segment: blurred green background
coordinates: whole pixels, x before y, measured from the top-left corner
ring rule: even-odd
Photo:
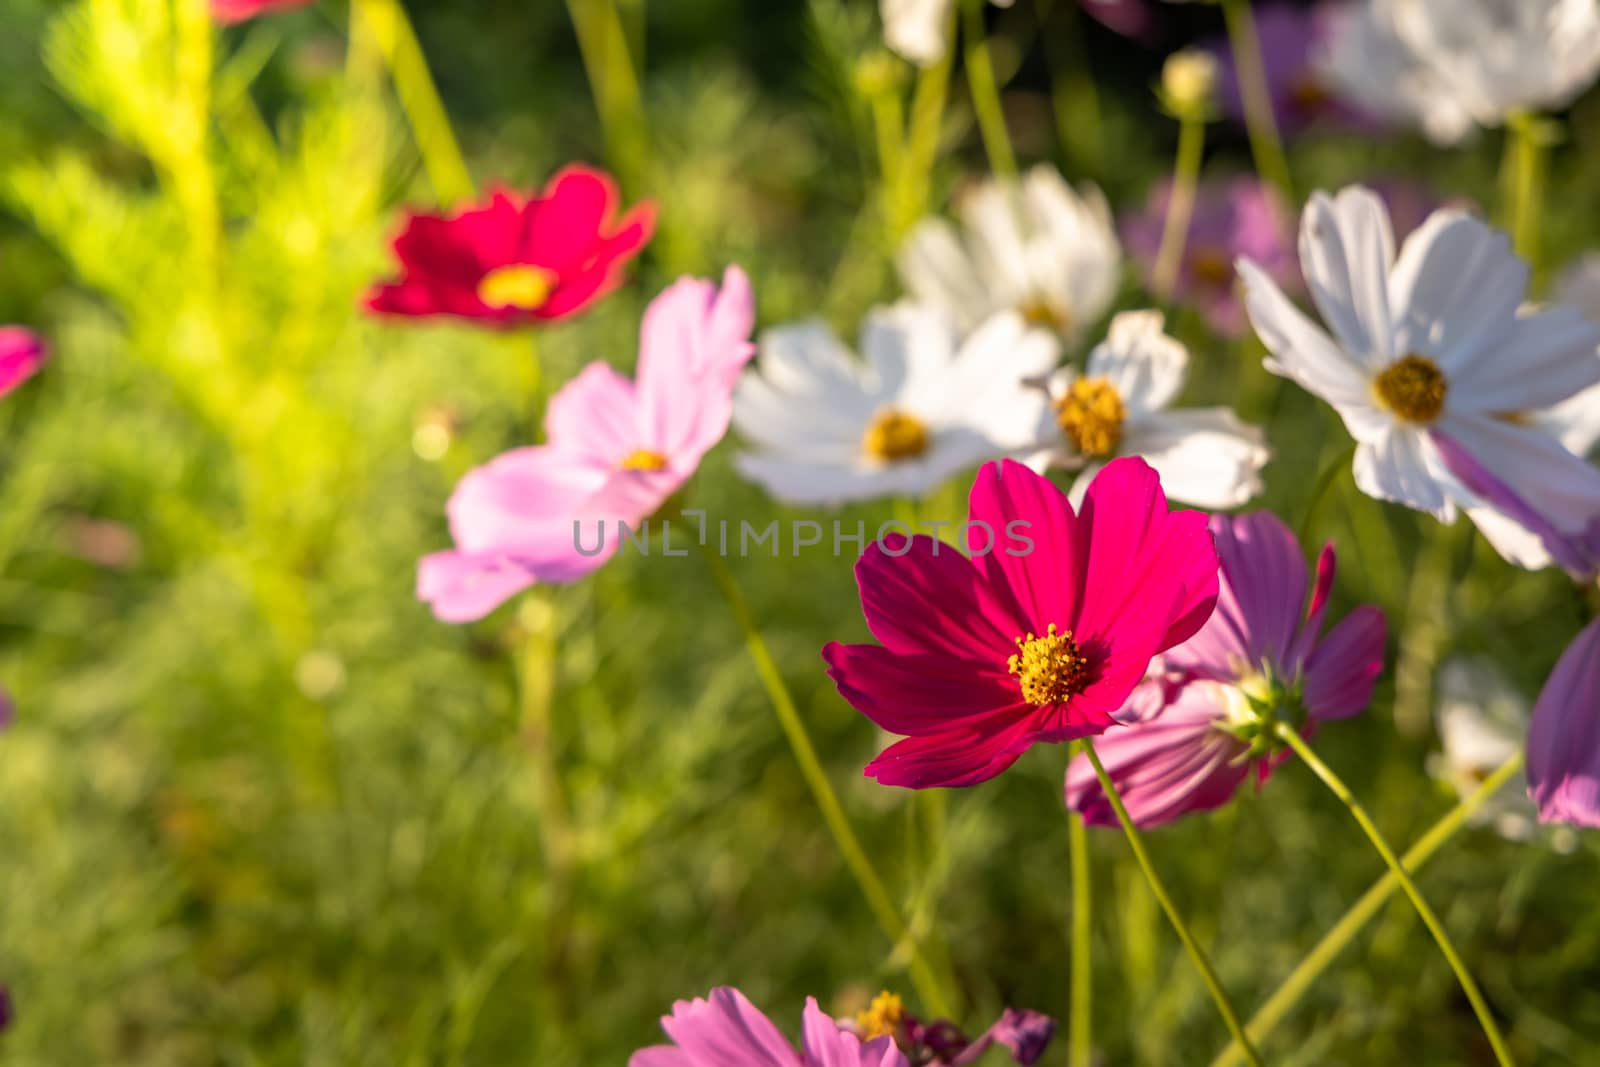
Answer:
[[[622,3],[649,121],[634,155],[603,138],[565,6],[516,0],[414,3],[410,11],[476,180],[531,188],[568,159],[609,162],[662,212],[661,232],[624,289],[575,322],[529,335],[374,322],[355,311],[362,288],[384,271],[400,207],[436,202],[382,65],[338,0],[219,32],[212,62],[181,48],[171,0],[0,1],[0,317],[44,331],[57,353],[41,375],[0,406],[0,675],[20,709],[0,745],[0,970],[18,1017],[0,1040],[0,1064],[620,1065],[676,999],[735,983],[790,1028],[807,993],[843,1011],[882,986],[912,993],[826,834],[702,561],[632,557],[465,628],[437,624],[412,595],[416,558],[448,544],[442,505],[463,470],[536,435],[541,398],[591,358],[630,368],[643,303],[673,276],[742,263],[754,277],[763,325],[820,312],[849,338],[866,307],[897,295],[857,59],[877,48],[876,4],[835,0],[628,0]],[[882,738],[833,693],[817,653],[825,640],[864,638],[848,562],[819,551],[798,559],[732,561],[869,850],[910,912],[932,922],[961,987],[962,1023],[977,1031],[1006,1003],[1066,1015],[1069,868],[1060,790],[1065,748],[1037,748],[1001,779],[948,797],[948,829],[930,850],[917,804],[858,775]],[[1318,739],[1396,843],[1411,842],[1454,801],[1427,776],[1435,665],[1457,649],[1491,654],[1531,695],[1576,627],[1581,607],[1561,576],[1515,573],[1470,534],[1362,498],[1343,474],[1313,528],[1341,548],[1340,602],[1376,601],[1392,614],[1392,669],[1369,712]],[[1152,849],[1240,1006],[1257,1005],[1382,868],[1346,813],[1293,763],[1259,796],[1154,833]],[[1600,916],[1594,839],[1569,856],[1468,830],[1421,877],[1528,1062],[1600,1064]],[[989,13],[1012,133],[1022,159],[1053,161],[1132,208],[1168,167],[1174,131],[1148,91],[1162,55],[1091,27],[1063,2]],[[1490,1054],[1448,969],[1405,904],[1391,903],[1263,1049],[1274,1064],[1485,1064]],[[1223,1045],[1221,1024],[1116,834],[1094,831],[1096,1038],[1106,1063],[1203,1064]],[[1333,413],[1261,372],[1255,343],[1222,344],[1184,312],[1172,323],[1197,356],[1189,399],[1236,404],[1274,443],[1266,505],[1299,524],[1317,472],[1347,445]],[[1402,173],[1494,208],[1501,134],[1444,154],[1414,139],[1303,138],[1290,153],[1302,189]],[[1544,210],[1550,267],[1600,238],[1600,98],[1570,114]],[[986,168],[958,71],[930,204]],[[693,488],[713,514],[764,520],[775,507],[732,475],[724,445]],[[1049,91],[1085,54],[1100,90],[1100,128]],[[1242,136],[1217,129],[1208,171],[1247,169]],[[1173,13],[1167,45],[1218,27],[1212,10]]]

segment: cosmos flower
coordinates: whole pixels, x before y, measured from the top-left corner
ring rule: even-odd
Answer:
[[[419,565],[417,593],[442,621],[461,622],[482,617],[509,597],[537,582],[569,582],[596,569],[615,553],[618,541],[605,539],[603,529],[625,521],[631,528],[650,516],[695,472],[704,454],[724,436],[730,419],[735,379],[754,350],[748,340],[755,312],[748,280],[739,268],[729,267],[720,290],[713,282],[685,278],[653,300],[642,321],[637,376],[630,381],[603,362],[593,362],[551,399],[546,416],[546,444],[509,451],[463,477],[447,506],[455,548],[425,557]],[[580,548],[580,538],[594,539],[600,529],[597,549]]]
[[[16,326],[0,326],[0,397],[8,394],[38,371],[47,357],[48,349],[42,338],[25,328]]]
[[[1462,508],[1503,556],[1526,567],[1549,562],[1539,537],[1501,517],[1445,467],[1437,442],[1448,437],[1501,481],[1516,484],[1532,506],[1564,533],[1583,529],[1590,519],[1588,504],[1570,489],[1593,478],[1592,470],[1548,432],[1523,420],[1523,414],[1551,407],[1600,382],[1600,329],[1570,307],[1524,308],[1529,272],[1503,235],[1457,209],[1437,211],[1405,241],[1397,259],[1388,214],[1376,194],[1356,185],[1332,197],[1316,192],[1302,215],[1300,266],[1331,337],[1296,308],[1261,267],[1245,258],[1239,262],[1251,322],[1271,354],[1266,366],[1333,404],[1356,441],[1355,483],[1369,495],[1429,512],[1446,523]]]
[[[1053,167],[1038,164],[1019,180],[990,179],[977,183],[957,199],[961,229],[940,218],[924,219],[912,229],[896,259],[905,288],[920,302],[947,310],[962,331],[969,331],[998,310],[1017,310],[1032,324],[1053,329],[1069,338],[1096,322],[1109,309],[1119,285],[1120,251],[1105,198],[1096,187],[1085,183],[1076,193]]]
[[[1453,0],[1374,0],[1374,7],[1389,18],[1398,36],[1438,73],[1456,99],[1481,125],[1498,125],[1514,112],[1561,109],[1569,104],[1600,76],[1600,0],[1477,0],[1471,4]]]
[[[764,1013],[735,988],[719,986],[705,999],[675,1002],[671,1015],[662,1018],[662,1026],[673,1044],[647,1047],[632,1054],[628,1067],[850,1067],[910,1067],[908,1060],[888,1035],[865,1041],[824,1013],[813,998],[808,998],[802,1018],[802,1043],[798,1052]]]
[[[1217,611],[1194,638],[1162,657],[1163,675],[1144,683],[1161,698],[1142,701],[1125,719],[1128,728],[1109,730],[1094,745],[1137,825],[1156,826],[1188,813],[1221,807],[1251,776],[1263,782],[1283,755],[1271,735],[1275,720],[1286,720],[1302,733],[1321,723],[1350,717],[1365,709],[1384,663],[1385,620],[1378,608],[1360,606],[1324,634],[1324,612],[1337,567],[1332,545],[1325,547],[1318,562],[1314,588],[1294,534],[1270,512],[1233,517],[1217,515],[1210,519],[1222,571]],[[1116,817],[1087,758],[1080,756],[1068,768],[1065,803],[1092,824],[1116,826]]]
[[[1325,46],[1315,59],[1323,83],[1360,111],[1396,124],[1418,127],[1434,144],[1454,146],[1478,128],[1473,115],[1452,85],[1449,78],[1400,36],[1385,5],[1370,0],[1342,10],[1330,25]]]
[[[1170,499],[1208,509],[1239,507],[1262,490],[1260,471],[1270,456],[1260,429],[1243,424],[1228,407],[1168,410],[1188,380],[1189,352],[1185,346],[1163,332],[1163,316],[1157,311],[1124,312],[1113,317],[1107,339],[1091,351],[1083,374],[1062,367],[1041,384],[1052,400],[1038,435],[1046,447],[1028,457],[1029,465],[1042,473],[1050,465],[1079,470],[1070,495],[1076,503],[1107,459],[1120,455],[1139,455],[1155,469]]]
[[[1257,263],[1279,284],[1294,292],[1300,286],[1286,224],[1290,212],[1272,187],[1253,177],[1238,177],[1223,183],[1206,183],[1198,191],[1173,293],[1175,300],[1197,307],[1213,330],[1226,337],[1243,336],[1246,318],[1233,266],[1235,259],[1244,255]],[[1152,284],[1171,193],[1171,180],[1164,180],[1152,188],[1143,212],[1122,217],[1120,228],[1125,242],[1147,285]]]
[[[1041,1013],[1007,1008],[993,1025],[975,1040],[969,1038],[954,1024],[947,1020],[924,1022],[907,1012],[900,996],[887,991],[881,993],[847,1025],[864,1040],[889,1035],[914,1064],[936,1067],[964,1067],[981,1059],[994,1046],[1006,1048],[1014,1062],[1028,1067],[1038,1061],[1050,1043],[1056,1028],[1055,1020]]]
[[[734,426],[756,448],[737,457],[738,471],[788,503],[829,503],[924,494],[952,476],[991,458],[1016,454],[1029,447],[1048,403],[1041,391],[1024,386],[1024,379],[1045,375],[1056,363],[1059,349],[1051,334],[1030,328],[1015,312],[997,314],[961,341],[946,316],[912,303],[873,311],[862,329],[863,363],[854,359],[823,324],[814,321],[779,327],[762,334],[759,367],[740,382],[735,401]]]
[[[602,172],[574,164],[559,172],[540,195],[525,199],[504,191],[493,192],[488,203],[447,216],[412,213],[393,248],[403,270],[400,278],[377,285],[366,298],[369,310],[404,317],[452,317],[508,327],[565,318],[579,312],[621,283],[625,265],[649,239],[654,223],[654,206],[643,204],[614,220],[620,196],[613,180]]]
[[[213,17],[218,21],[224,23],[234,23],[250,19],[263,14],[269,14],[307,6],[315,0],[211,0],[211,9]]]
[[[1539,820],[1600,829],[1600,618],[1591,622],[1565,650],[1548,679],[1534,707],[1528,736],[1527,771],[1529,794],[1539,808]]]
[[[1308,8],[1282,2],[1257,5],[1254,13],[1264,75],[1278,130],[1289,135],[1322,119],[1350,128],[1365,129],[1374,126],[1374,118],[1344,101],[1329,83],[1322,58],[1341,23],[1352,16],[1354,5],[1346,0],[1325,0]],[[1244,123],[1244,108],[1231,43],[1225,38],[1216,38],[1205,45],[1219,59],[1219,99],[1225,113],[1236,122]]]
[[[921,66],[930,66],[942,60],[950,48],[949,31],[956,0],[879,0],[880,13],[884,28],[885,45],[902,57]],[[1015,0],[990,0],[996,7],[1011,7]]]
[[[870,545],[855,567],[866,624],[881,644],[827,644],[822,655],[843,698],[884,730],[906,736],[872,760],[864,772],[884,784],[915,788],[969,786],[998,775],[1032,745],[1096,735],[1111,727],[1155,656],[1192,637],[1212,612],[1217,593],[1217,557],[1202,513],[1169,511],[1156,473],[1140,459],[1124,458],[1108,463],[1089,488],[1077,514],[1058,488],[1020,464],[1007,461],[981,467],[972,490],[965,536],[971,558],[929,537],[889,537]]]

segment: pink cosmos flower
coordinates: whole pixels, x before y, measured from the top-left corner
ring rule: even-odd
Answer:
[[[1324,634],[1322,617],[1337,565],[1331,544],[1322,551],[1308,609],[1301,615],[1310,582],[1307,567],[1292,531],[1268,512],[1235,517],[1216,515],[1210,520],[1221,562],[1221,590],[1215,614],[1193,639],[1162,658],[1164,673],[1144,684],[1141,702],[1124,718],[1129,728],[1110,731],[1096,742],[1096,749],[1138,826],[1156,826],[1193,811],[1209,810],[1225,804],[1251,775],[1264,782],[1276,760],[1270,738],[1271,717],[1288,717],[1298,730],[1354,715],[1366,707],[1382,667],[1386,627],[1383,614],[1372,606],[1361,606]],[[1065,802],[1092,824],[1115,826],[1118,820],[1086,758],[1079,757],[1068,767]]]
[[[733,384],[752,353],[753,300],[747,276],[737,267],[729,267],[720,289],[711,281],[683,278],[654,299],[643,318],[636,379],[628,379],[603,362],[591,363],[551,399],[546,417],[546,444],[512,450],[465,475],[447,506],[455,548],[425,557],[419,565],[417,592],[444,622],[462,622],[479,618],[534,582],[570,582],[594,570],[616,553],[617,539],[604,537],[622,521],[635,529],[695,472],[703,456],[725,435],[731,417]]]
[[[1529,794],[1539,808],[1539,820],[1600,829],[1600,618],[1589,623],[1565,650],[1545,684],[1532,713],[1527,744],[1527,775]]]
[[[1223,183],[1207,183],[1199,187],[1173,293],[1177,301],[1195,306],[1215,332],[1227,337],[1243,336],[1247,322],[1233,263],[1241,254],[1255,260],[1275,281],[1293,291],[1303,288],[1287,226],[1291,214],[1273,188],[1253,177],[1238,177]],[[1153,186],[1143,211],[1120,220],[1123,240],[1147,284],[1151,283],[1171,195],[1170,179]]]
[[[309,5],[315,0],[211,0],[211,9],[213,17],[218,21],[224,23],[234,23],[250,19],[260,15],[284,11]]]
[[[802,1044],[798,1052],[766,1015],[735,988],[721,987],[713,990],[707,999],[675,1002],[672,1014],[662,1018],[662,1027],[674,1044],[643,1048],[631,1056],[627,1067],[910,1067],[907,1059],[888,1035],[864,1041],[822,1011],[813,997],[807,999],[802,1021]]]
[[[917,788],[973,785],[1001,773],[1034,743],[1057,742],[1098,734],[1114,724],[1154,656],[1192,637],[1212,612],[1217,596],[1217,557],[1202,513],[1169,511],[1157,474],[1141,459],[1130,457],[1111,461],[1092,482],[1078,514],[1058,487],[1020,464],[1008,461],[981,467],[970,495],[967,543],[972,558],[927,536],[886,538],[870,545],[855,567],[865,620],[880,644],[828,644],[822,654],[843,698],[883,729],[906,736],[869,763],[864,772],[884,784]]]
[[[42,365],[48,353],[47,347],[41,338],[28,329],[16,326],[0,326],[0,396],[7,394],[33,375]]]
[[[575,164],[559,172],[540,195],[525,199],[504,191],[494,191],[488,204],[447,216],[412,214],[393,247],[403,269],[402,277],[376,286],[365,300],[369,310],[408,317],[454,317],[509,327],[565,318],[580,311],[621,284],[626,264],[650,238],[654,222],[654,206],[642,203],[619,219],[614,219],[620,199],[616,183],[605,173]]]

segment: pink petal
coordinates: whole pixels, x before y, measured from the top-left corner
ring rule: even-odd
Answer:
[[[1386,621],[1383,613],[1374,606],[1365,605],[1355,609],[1317,642],[1306,663],[1302,696],[1308,713],[1313,719],[1330,720],[1356,715],[1367,707],[1374,687],[1385,666]]]
[[[841,1028],[836,1021],[821,1010],[815,999],[808,997],[803,1015],[802,1047],[805,1067],[909,1067],[908,1062],[889,1036],[881,1037],[865,1043],[855,1034]]]
[[[606,483],[608,475],[571,454],[549,445],[512,450],[469,472],[459,482],[446,508],[457,547],[470,553],[494,553],[512,557],[536,567],[549,565],[557,570],[582,559],[575,549],[574,523],[592,517],[591,499]]]
[[[449,623],[465,623],[482,618],[516,594],[535,584],[535,577],[529,570],[502,556],[468,554],[455,551],[445,551],[426,556],[419,562],[416,587],[416,597],[430,605],[438,620]]]
[[[549,442],[567,452],[584,457],[600,467],[615,468],[634,452],[647,446],[634,383],[605,363],[597,361],[589,364],[550,399],[545,418],[546,435]]]
[[[1527,774],[1529,794],[1539,807],[1541,821],[1566,823],[1589,828],[1600,828],[1600,618],[1587,624],[1562,655],[1548,679],[1532,712],[1527,748]]]
[[[1266,511],[1239,516],[1216,515],[1211,521],[1221,568],[1221,581],[1216,611],[1202,631],[1167,657],[1171,666],[1216,679],[1232,679],[1243,666],[1287,665],[1300,629],[1308,582],[1307,567],[1294,534],[1277,517]]]
[[[15,326],[0,326],[0,396],[6,395],[39,370],[46,358],[48,350],[43,340],[30,330]]]
[[[673,1014],[662,1019],[663,1028],[695,1067],[800,1067],[801,1059],[775,1025],[740,992],[730,987],[718,987],[705,1000],[681,1001],[674,1005]]]

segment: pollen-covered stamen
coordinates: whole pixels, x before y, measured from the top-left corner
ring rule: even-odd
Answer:
[[[1029,325],[1064,332],[1071,326],[1073,320],[1070,311],[1058,302],[1042,296],[1032,296],[1020,303],[1017,309]]]
[[[1017,676],[1023,697],[1031,704],[1038,706],[1063,703],[1084,689],[1088,681],[1088,660],[1083,655],[1070,630],[1058,634],[1056,624],[1051,623],[1043,637],[1031,633],[1014,639],[1019,652],[1008,658],[1008,672]]]
[[[639,449],[631,453],[620,462],[619,469],[653,472],[664,470],[668,465],[668,458],[660,452],[643,449]]]
[[[1412,353],[1396,360],[1379,373],[1372,383],[1372,393],[1379,406],[1407,422],[1425,424],[1434,421],[1443,411],[1448,391],[1448,381],[1435,362],[1427,357]]]
[[[492,308],[511,308],[532,311],[544,305],[554,289],[557,278],[552,272],[530,264],[513,264],[491,270],[478,282],[477,295],[483,304]]]
[[[905,412],[891,408],[882,410],[875,416],[863,435],[861,449],[867,457],[879,462],[896,462],[914,458],[924,453],[928,446],[928,434],[923,421]]]
[[[903,1001],[899,995],[888,991],[881,991],[871,1002],[867,1008],[858,1013],[855,1020],[857,1035],[864,1041],[884,1036],[894,1036],[898,1034],[905,1015]]]
[[[1121,442],[1123,424],[1127,416],[1126,408],[1116,388],[1104,377],[1074,379],[1065,395],[1056,401],[1057,421],[1063,433],[1083,456],[1104,457],[1114,454]]]

